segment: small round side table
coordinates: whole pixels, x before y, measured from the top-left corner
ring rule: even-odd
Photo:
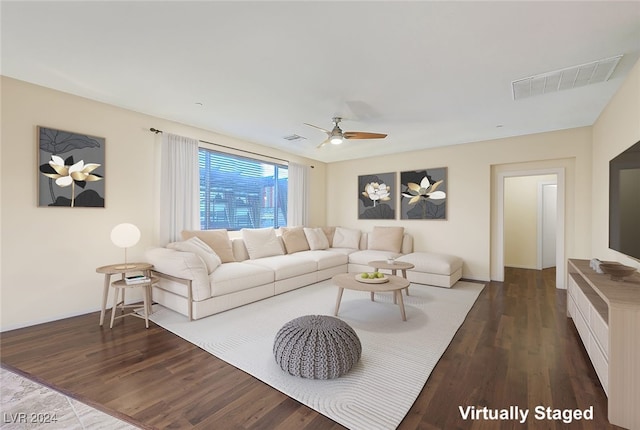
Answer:
[[[375,269],[375,273],[381,269],[386,270],[391,270],[391,275],[396,275],[398,270],[401,270],[402,277],[406,279],[407,275],[406,271],[415,267],[414,264],[405,262],[394,261],[393,263],[389,263],[384,260],[369,261],[367,264]],[[409,291],[408,286],[405,290],[408,297],[409,295]]]
[[[113,328],[114,320],[120,318],[127,316],[132,316],[144,319],[146,328],[149,327],[148,317],[151,312],[151,294],[152,284],[159,282],[157,277],[150,276],[148,281],[134,284],[127,284],[126,280],[122,279],[114,281],[111,285],[115,290],[114,299],[111,314],[110,328]],[[140,305],[125,305],[125,292],[127,288],[137,288],[139,287],[144,288],[143,305],[144,315],[137,314],[136,310],[140,309]],[[122,313],[122,314],[116,317],[115,315],[119,307]],[[123,312],[128,308],[137,309],[127,313]],[[118,301],[121,294],[122,300]]]
[[[151,271],[153,264],[137,262],[139,263],[115,264],[98,267],[96,270],[97,273],[101,273],[105,275],[104,279],[102,303],[99,326],[103,326],[107,303],[109,290],[111,283],[111,276],[121,274],[121,280],[124,280],[125,274],[129,272],[133,272],[142,271],[147,277],[151,277]]]

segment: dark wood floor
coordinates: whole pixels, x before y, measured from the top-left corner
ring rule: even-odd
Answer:
[[[143,320],[132,318],[123,319],[112,329],[98,327],[98,312],[9,332],[1,333],[1,365],[142,428],[177,429],[343,429],[340,425],[154,324],[146,331]],[[509,429],[514,428],[557,429],[615,429],[608,423],[606,398],[571,320],[566,317],[566,293],[555,288],[555,270],[507,269],[505,283],[490,282],[482,292],[399,429]],[[463,420],[458,406],[498,409],[514,406],[531,410],[526,424],[520,425],[517,421]],[[593,421],[575,421],[570,424],[552,420],[537,420],[532,416],[537,405],[559,409],[586,409],[593,406]]]

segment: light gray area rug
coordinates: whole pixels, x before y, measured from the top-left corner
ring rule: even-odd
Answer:
[[[450,289],[411,284],[409,297],[403,296],[408,320],[403,323],[398,307],[393,304],[391,293],[376,294],[376,302],[370,301],[369,293],[345,290],[338,315],[356,331],[362,344],[362,357],[349,373],[333,380],[313,380],[295,377],[281,370],[274,358],[272,350],[275,335],[287,321],[303,315],[333,315],[338,288],[329,280],[192,322],[184,316],[157,305],[151,319],[159,325],[268,384],[278,390],[352,430],[396,429],[421,391],[435,365],[444,352],[483,288],[482,284],[459,282]]]

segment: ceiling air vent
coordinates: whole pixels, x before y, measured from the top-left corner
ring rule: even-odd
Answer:
[[[532,76],[514,81],[512,83],[513,98],[515,100],[578,87],[597,83],[607,81],[613,72],[623,55],[617,56],[596,61],[559,70]]]
[[[293,135],[284,136],[283,139],[290,141],[293,141],[306,139],[305,137],[295,134],[291,134]]]

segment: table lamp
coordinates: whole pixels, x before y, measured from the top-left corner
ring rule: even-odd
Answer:
[[[128,223],[117,224],[112,230],[110,237],[112,242],[117,246],[123,248],[125,254],[124,265],[116,266],[116,269],[122,270],[123,269],[133,269],[137,266],[134,264],[127,265],[127,248],[131,247],[138,243],[141,235],[140,230],[135,225]]]

